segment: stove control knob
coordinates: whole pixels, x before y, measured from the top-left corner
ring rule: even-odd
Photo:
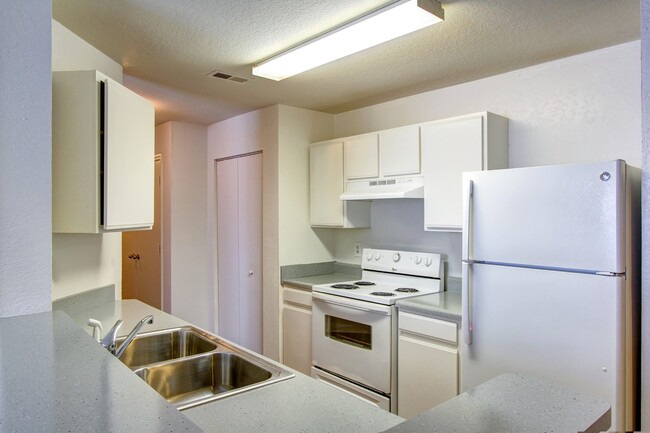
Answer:
[[[371,261],[373,257],[373,253],[372,252],[368,252],[366,255],[366,261]]]
[[[392,259],[395,263],[399,262],[401,258],[401,256],[399,252],[393,254]]]
[[[430,258],[425,258],[424,261],[425,266],[429,267],[432,263],[432,259]]]
[[[422,261],[422,257],[418,256],[415,256],[414,260],[416,265],[419,265]]]
[[[375,261],[376,261],[380,260],[381,256],[382,255],[378,252],[375,252],[373,256]]]

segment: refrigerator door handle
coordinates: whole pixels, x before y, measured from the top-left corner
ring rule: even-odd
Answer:
[[[463,338],[466,345],[472,345],[473,319],[471,314],[472,310],[472,301],[470,284],[471,272],[471,268],[472,264],[467,262],[462,262],[462,320]]]
[[[472,215],[473,193],[473,180],[468,180],[465,186],[465,195],[466,199],[463,208],[463,215],[464,225],[462,235],[463,239],[462,254],[462,260],[466,262],[470,262],[470,251],[472,243]]]

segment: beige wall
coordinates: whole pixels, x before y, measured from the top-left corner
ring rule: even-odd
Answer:
[[[333,237],[331,231],[315,231],[311,229],[309,221],[309,144],[332,138],[334,115],[286,106],[279,106],[278,200],[279,204],[279,265],[321,262],[332,260]]]
[[[206,160],[207,140],[207,126],[176,122],[171,122],[171,157],[164,160],[171,165],[171,211],[167,218],[171,227],[166,246],[170,252],[171,302],[171,314],[193,323],[203,328],[210,329],[214,320],[213,313],[209,307],[212,303],[212,298],[207,285],[207,221],[206,217],[207,207],[206,200],[207,180]]]
[[[263,150],[263,351],[265,355],[275,359],[279,359],[279,310],[280,306],[279,287],[279,265],[331,260],[331,253],[326,241],[330,234],[323,239],[309,227],[308,210],[309,191],[308,154],[309,143],[326,139],[332,135],[333,117],[327,114],[285,106],[273,106],[211,125],[208,130],[208,237],[213,246],[209,250],[208,261],[215,295],[217,290],[215,262],[216,258],[216,242],[215,163],[215,159]]]
[[[207,255],[208,283],[208,292],[213,302],[212,311],[218,311],[217,257],[216,242],[217,237],[216,226],[216,159],[263,150],[263,270],[263,354],[277,360],[279,351],[278,346],[278,317],[277,304],[278,268],[278,181],[277,177],[278,133],[278,106],[272,106],[216,123],[208,127],[207,171],[207,226],[208,251]],[[213,329],[218,332],[218,319],[214,316]]]
[[[117,299],[121,297],[122,263],[121,264],[122,236],[120,232],[109,234],[52,234],[52,300],[108,285],[114,284]],[[56,21],[52,20],[52,70],[98,70],[118,82],[122,83],[122,67]]]

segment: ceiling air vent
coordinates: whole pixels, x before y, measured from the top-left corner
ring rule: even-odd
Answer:
[[[221,79],[235,82],[240,83],[245,83],[250,80],[248,78],[234,75],[226,73],[221,71],[216,70],[206,74],[208,75],[217,78]]]

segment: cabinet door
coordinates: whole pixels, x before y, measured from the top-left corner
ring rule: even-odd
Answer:
[[[217,161],[217,250],[218,282],[218,315],[219,335],[258,353],[262,352],[262,285],[261,280],[262,222],[262,156],[260,153],[242,157]]]
[[[398,415],[405,418],[412,417],[452,398],[458,394],[458,349],[437,344],[434,340],[430,340],[411,334],[401,332],[398,341]]]
[[[478,116],[456,120],[426,124],[421,126],[422,166],[425,179],[424,203],[425,211],[425,229],[458,231],[462,230],[462,173],[468,171],[478,171],[483,169],[483,116]]]
[[[409,126],[383,131],[379,133],[379,143],[380,167],[382,176],[390,176],[420,174],[420,133],[418,124]]]
[[[304,374],[309,375],[311,370],[312,358],[312,312],[308,309],[290,305],[284,305],[283,310],[283,363],[288,366],[297,370]]]
[[[328,142],[314,145],[310,148],[310,223],[314,226],[330,226],[339,227],[343,226],[343,204],[339,197],[344,188],[343,179],[343,142]]]
[[[345,141],[344,149],[345,153],[344,157],[345,175],[346,180],[372,178],[379,176],[379,158],[378,135],[375,133],[352,138]]]
[[[148,101],[116,82],[106,78],[104,82],[105,89],[104,98],[104,193],[103,226],[105,230],[119,230],[139,228],[152,228],[154,216],[154,109]]]
[[[258,353],[262,353],[262,217],[262,169],[263,155],[260,153],[236,159],[238,166],[238,242],[237,249],[239,260],[239,287],[240,295],[239,304],[240,316],[239,320],[240,334],[240,339],[238,343]],[[233,250],[228,253],[233,254]]]

